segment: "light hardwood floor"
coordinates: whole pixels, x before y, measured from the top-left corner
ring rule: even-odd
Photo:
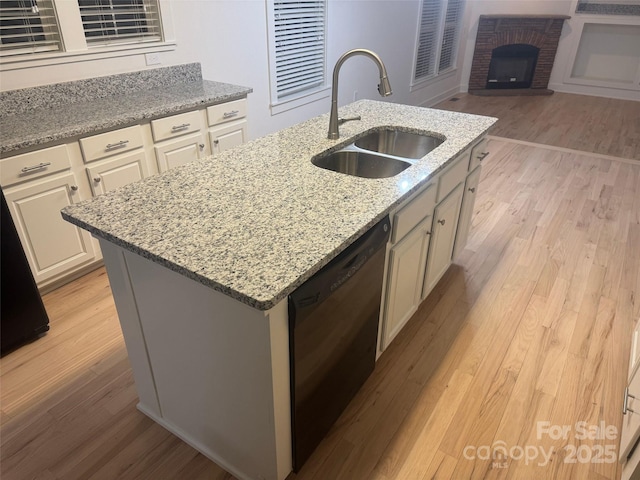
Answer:
[[[493,116],[500,118],[492,130],[493,135],[537,143],[626,158],[640,160],[640,102],[555,92],[552,96],[533,96],[493,97],[472,95],[465,93],[460,93],[453,96],[457,101],[446,100],[438,104],[434,108]]]
[[[618,440],[576,439],[576,422],[621,426],[621,406],[633,324],[640,312],[640,165],[492,139],[489,144],[492,154],[485,160],[468,246],[401,334],[381,357],[374,372],[295,480],[383,480],[495,478],[518,479],[618,479],[618,463],[564,463],[571,444],[588,454],[608,444],[618,452]],[[102,268],[45,296],[52,329],[45,337],[1,359],[1,480],[44,479],[227,479],[231,476],[136,410],[136,393],[106,276]],[[502,444],[517,457],[520,447],[530,452],[553,449],[550,461],[507,458],[493,462],[472,456]],[[571,428],[566,439],[555,439],[537,433],[538,421]]]

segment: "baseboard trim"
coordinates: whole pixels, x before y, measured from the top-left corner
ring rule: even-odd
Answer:
[[[640,164],[640,160],[637,160],[590,152],[555,146],[531,142],[492,135],[488,135],[487,138],[493,140],[539,148],[566,153],[574,154],[584,156],[606,160],[616,161],[633,165],[637,165]]]

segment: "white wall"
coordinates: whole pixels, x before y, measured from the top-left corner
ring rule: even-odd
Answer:
[[[461,90],[467,92],[478,25],[479,16],[483,14],[547,14],[568,15],[573,18],[565,21],[550,79],[549,88],[562,92],[601,96],[625,99],[638,99],[639,91],[620,88],[606,82],[595,85],[587,85],[570,78],[578,45],[582,31],[582,27],[585,22],[596,22],[607,24],[627,23],[640,25],[640,19],[635,17],[602,16],[579,14],[574,13],[577,0],[467,0],[467,21],[469,25],[468,33],[465,44],[462,48],[464,53],[463,66],[461,74]]]
[[[266,7],[264,0],[172,0],[172,15],[177,48],[173,51],[159,53],[163,66],[200,61],[205,79],[233,83],[252,87],[254,91],[249,97],[249,137],[255,138],[328,111],[330,100],[326,98],[276,115],[271,114],[269,88]],[[411,92],[410,84],[420,0],[329,0],[328,17],[328,54],[329,76],[337,58],[348,49],[359,47],[372,49],[378,53],[386,64],[393,91],[387,101],[428,106],[460,89],[460,69],[448,77]],[[145,69],[144,55],[131,56],[1,72],[0,89],[6,90]],[[367,58],[352,58],[346,62],[341,71],[339,105],[353,101],[354,91],[358,91],[358,98],[380,98],[377,92],[378,75],[376,66]]]

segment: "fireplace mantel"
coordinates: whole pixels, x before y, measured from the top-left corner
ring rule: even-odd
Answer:
[[[524,15],[480,15],[478,30],[469,84],[469,92],[477,94],[549,94],[553,92],[547,89],[564,21],[572,17],[564,15]],[[495,48],[511,44],[523,44],[535,46],[540,49],[531,87],[527,89],[506,91],[507,90],[486,90],[487,79],[492,53]]]

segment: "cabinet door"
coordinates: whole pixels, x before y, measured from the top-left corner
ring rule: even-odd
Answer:
[[[205,149],[206,148],[205,141],[202,134],[196,134],[178,139],[164,142],[155,146],[156,157],[159,171],[163,172],[184,164],[201,158],[201,155],[206,154]]]
[[[416,310],[421,300],[421,289],[424,276],[424,268],[428,246],[432,218],[429,216],[401,241],[391,248],[389,254],[388,277],[386,291],[385,306],[382,326],[383,330],[381,350],[386,349],[390,343],[410,318]]]
[[[244,143],[246,139],[246,120],[239,120],[241,121],[234,122],[222,127],[211,129],[209,133],[211,145],[211,150],[213,154],[219,153]]]
[[[146,155],[144,151],[140,151],[131,154],[127,154],[114,159],[102,162],[86,169],[93,192],[96,196],[142,179],[148,176],[146,160]]]
[[[61,209],[82,199],[79,193],[76,180],[72,172],[52,179],[34,181],[24,186],[7,189],[5,195],[17,230],[35,279],[39,286],[45,281],[95,259],[95,252],[89,233],[63,220],[60,213]]]
[[[434,218],[431,238],[431,242],[429,247],[424,285],[422,293],[422,298],[426,297],[444,274],[448,268],[451,262],[463,191],[463,185],[460,184],[437,206],[434,212]]]
[[[479,165],[467,178],[464,189],[461,209],[457,232],[453,257],[454,258],[463,250],[466,245],[474,209],[475,199],[480,178],[481,168]]]

